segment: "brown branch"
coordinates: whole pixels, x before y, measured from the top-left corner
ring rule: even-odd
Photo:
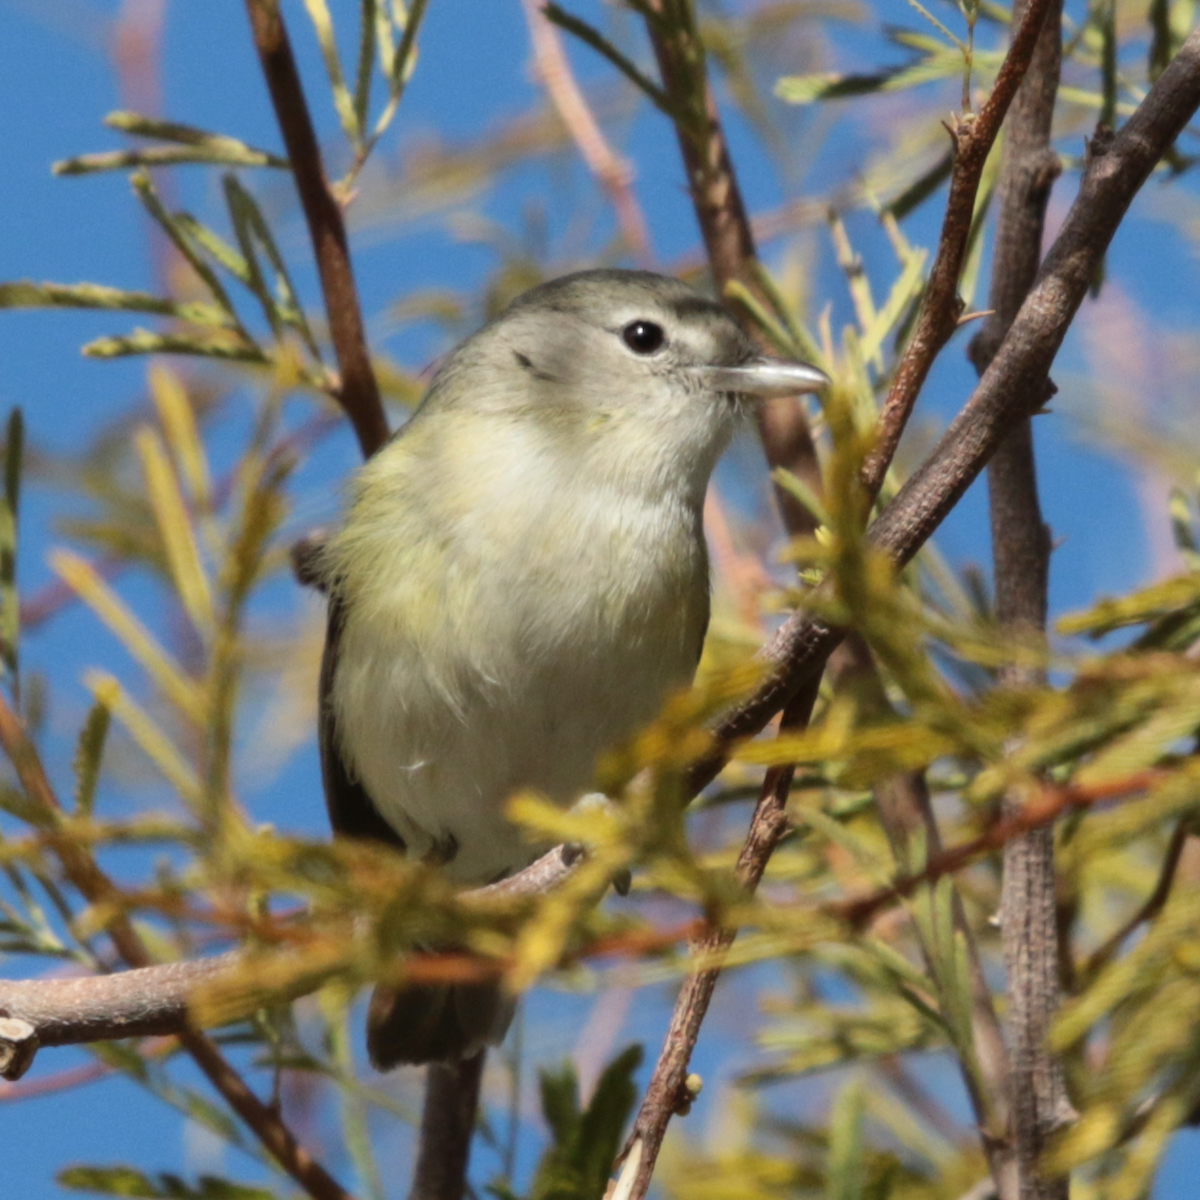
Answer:
[[[198,991],[246,968],[246,954],[239,949],[224,954],[169,963],[150,964],[114,974],[12,981],[0,979],[0,1015],[23,1020],[36,1032],[39,1046],[54,1046],[150,1035],[185,1034],[189,1029],[189,1009]],[[457,901],[466,909],[512,903],[538,897],[562,885],[575,872],[582,855],[557,846],[521,872],[505,880],[460,894]],[[426,967],[430,978],[446,975],[438,966],[448,965],[451,972],[470,969],[470,962],[447,962],[452,956],[423,955],[410,974],[421,976],[420,966]],[[9,1073],[6,1078],[17,1078],[19,1073]],[[114,889],[109,900],[118,898]]]
[[[674,1113],[687,1110],[695,1093],[688,1086],[688,1067],[721,970],[721,964],[738,930],[709,921],[689,944],[689,959],[710,964],[687,976],[676,1002],[668,1032],[622,1156],[633,1178],[632,1186],[620,1190],[624,1200],[642,1200],[648,1190],[667,1126]],[[747,895],[754,895],[771,855],[790,827],[786,806],[795,769],[789,765],[768,769],[746,839],[735,865],[735,879]],[[819,691],[817,679],[808,688],[790,702],[781,719],[781,732],[806,726]]]
[[[1164,779],[1164,772],[1148,770],[1126,778],[1088,787],[1041,784],[1036,797],[995,823],[980,836],[948,848],[930,859],[921,871],[902,876],[890,885],[861,897],[822,906],[818,911],[845,921],[855,929],[862,929],[881,911],[897,901],[912,896],[917,890],[964,868],[981,856],[1003,849],[1008,843],[1026,833],[1052,824],[1062,816],[1143,791]]]
[[[187,1025],[179,1035],[180,1041],[216,1089],[279,1164],[314,1200],[354,1200],[350,1194],[301,1146],[273,1108],[259,1099],[216,1047],[201,1031]],[[50,835],[50,841],[69,881],[91,905],[109,906],[120,894],[86,849],[55,831],[63,811],[34,746],[17,715],[0,696],[0,743],[12,763],[25,793],[40,812],[42,826]],[[126,916],[118,911],[108,922],[106,929],[123,960],[134,968],[150,966],[151,956]],[[36,1049],[36,1041],[32,1042],[29,1053]]]
[[[1028,0],[990,95],[977,117],[966,113],[947,126],[954,148],[954,165],[938,248],[915,328],[898,365],[876,427],[876,441],[862,468],[863,486],[871,497],[877,495],[932,364],[955,331],[963,309],[956,290],[967,247],[977,193],[984,166],[1010,106],[1033,57],[1046,15],[1056,0]]]
[[[329,188],[303,88],[277,0],[245,0],[252,33],[306,219],[321,282],[329,328],[341,376],[336,395],[353,426],[365,458],[371,456],[390,436],[370,358],[341,209]]]
[[[652,260],[646,223],[633,189],[634,170],[628,161],[614,152],[609,145],[572,72],[557,29],[542,11],[541,0],[521,0],[528,25],[537,73],[553,105],[590,172],[610,198],[623,241],[638,263],[647,264]]]
[[[1025,418],[1102,259],[1133,198],[1200,104],[1200,30],[1195,30],[1104,154],[1092,157],[1064,225],[1010,331],[972,395],[929,456],[873,524],[868,534],[871,544],[901,566],[910,561],[980,473],[1006,434]],[[845,633],[799,610],[788,619],[762,653],[768,676],[753,696],[731,710],[714,728],[716,749],[692,767],[687,792],[692,795],[716,777],[733,742],[759,733],[784,704],[818,673]]]
[[[428,1070],[425,1099],[419,1142],[419,1155],[408,1200],[462,1200],[470,1153],[481,1081],[486,1054],[482,1051],[470,1058],[452,1063],[433,1063]]]
[[[1061,1063],[1049,1046],[1050,1027],[1059,1005],[1059,931],[1053,826],[1048,826],[1013,837],[1004,847],[1001,919],[1009,1001],[1007,1019],[1012,1060],[1010,1137],[1015,1159],[1015,1194],[1030,1200],[1068,1200],[1069,1177],[1042,1175],[1039,1163],[1051,1136],[1071,1115]],[[1000,199],[989,303],[992,312],[970,346],[972,360],[982,375],[1007,335],[1035,279],[1040,261],[1046,205],[1060,165],[1049,144],[1061,65],[1061,0],[1050,1],[1028,72],[1016,96],[1006,134],[999,183]],[[1050,537],[1040,509],[1032,424],[1028,417],[1006,434],[988,468],[997,621],[1003,629],[1044,638],[1048,600]],[[1012,665],[1001,673],[1001,683],[1019,687],[1045,683],[1045,670]],[[1049,379],[1035,380],[1025,407],[1032,412]],[[1004,812],[1020,812],[1021,796],[1017,790],[1004,797]],[[1029,0],[1016,8],[1022,26],[1029,20]]]

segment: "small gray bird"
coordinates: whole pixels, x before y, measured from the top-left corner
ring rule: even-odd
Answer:
[[[539,852],[505,817],[505,800],[519,789],[534,789],[566,807],[590,788],[599,756],[655,717],[668,694],[692,681],[709,617],[709,573],[701,510],[711,473],[731,434],[741,398],[789,395],[820,389],[828,380],[814,367],[765,358],[756,352],[725,309],[678,281],[647,272],[598,269],[561,278],[529,291],[447,357],[413,419],[357,473],[347,523],[326,547],[323,568],[331,598],[321,682],[320,743],[327,805],[335,832],[389,842],[417,858],[437,861],[462,885],[483,885],[525,868]],[[496,983],[378,987],[368,1017],[368,1049],[375,1067],[461,1058],[503,1038],[513,1008]]]

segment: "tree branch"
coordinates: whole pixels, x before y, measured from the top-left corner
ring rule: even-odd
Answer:
[[[869,529],[869,542],[899,565],[909,563],[982,470],[1006,434],[1029,415],[1031,406],[1043,399],[1049,369],[1104,254],[1135,195],[1200,104],[1200,28],[1188,39],[1104,154],[1093,155],[1065,223],[1009,333],[971,397],[932,452]],[[714,728],[716,749],[693,766],[688,777],[688,794],[695,794],[719,773],[732,742],[759,733],[784,704],[820,670],[845,633],[799,610],[786,621],[761,655],[769,673],[754,695],[730,711]]]
[[[1029,1200],[1068,1200],[1069,1177],[1044,1177],[1038,1164],[1052,1134],[1071,1114],[1060,1061],[1049,1047],[1050,1026],[1059,1003],[1059,938],[1053,825],[1015,836],[1004,848],[1001,920],[1007,974],[1009,1042],[1012,1050],[1011,1113],[1018,1195]],[[1002,344],[1036,276],[1040,259],[1046,205],[1060,165],[1049,144],[1061,65],[1061,0],[1051,0],[1028,72],[1016,96],[1007,130],[1000,175],[1000,199],[990,296],[991,315],[970,346],[972,360],[982,375]],[[1011,632],[1044,638],[1048,600],[1050,537],[1040,509],[1032,425],[1028,417],[1007,433],[988,468],[997,622]],[[1001,683],[1019,687],[1044,683],[1045,670],[1013,665],[1002,671]],[[1003,799],[1005,813],[1020,812],[1021,796],[1014,792]],[[1030,396],[1032,410],[1049,381],[1037,380]],[[1022,25],[1028,20],[1028,0],[1024,0]]]
[[[370,358],[341,210],[328,185],[301,81],[277,0],[245,0],[252,33],[303,208],[318,269],[332,342],[341,374],[337,396],[356,433],[364,457],[370,457],[390,436]]]
[[[452,1063],[434,1063],[429,1065],[419,1144],[420,1151],[408,1200],[462,1200],[486,1053],[481,1051],[470,1058]]]
[[[937,251],[916,326],[898,366],[877,423],[875,443],[863,466],[862,479],[869,496],[877,495],[932,364],[957,327],[962,308],[957,289],[968,242],[978,188],[988,156],[1031,61],[1048,11],[1061,0],[1027,0],[1014,36],[988,99],[977,117],[966,113],[947,126],[954,146],[954,162],[947,204]]]
[[[188,1033],[189,1007],[199,990],[245,968],[247,956],[241,949],[219,955],[170,963],[149,964],[114,974],[12,981],[0,979],[0,1014],[26,1022],[37,1036],[37,1046],[55,1046],[129,1037]],[[467,908],[517,902],[542,896],[562,885],[577,868],[581,855],[564,847],[556,847],[519,873],[507,879],[463,893],[457,901]],[[4,1078],[18,1078],[32,1061],[31,1057],[17,1070],[10,1068]],[[7,1040],[0,1030],[0,1046]],[[0,731],[4,724],[0,709]]]

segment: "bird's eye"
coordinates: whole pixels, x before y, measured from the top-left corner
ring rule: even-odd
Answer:
[[[622,337],[626,345],[637,354],[642,355],[652,354],[662,347],[665,341],[664,331],[660,325],[646,320],[636,320],[623,327]]]

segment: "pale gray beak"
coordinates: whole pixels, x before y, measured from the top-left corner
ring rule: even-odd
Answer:
[[[763,357],[735,367],[708,366],[697,369],[707,384],[717,390],[762,398],[785,397],[818,391],[832,383],[825,373],[810,365]]]

